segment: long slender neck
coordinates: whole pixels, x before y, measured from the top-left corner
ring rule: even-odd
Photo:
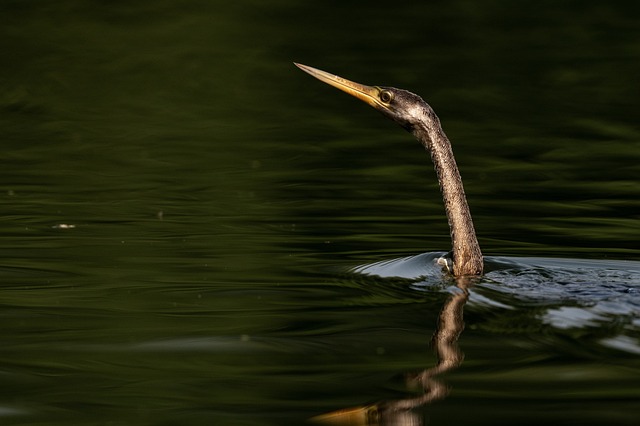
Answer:
[[[455,160],[450,142],[441,127],[437,118],[434,113],[435,119],[432,123],[434,127],[415,127],[412,132],[430,153],[439,182],[450,229],[453,248],[453,276],[482,275],[483,267],[483,259],[480,247],[475,232],[468,204],[465,195],[462,180]]]

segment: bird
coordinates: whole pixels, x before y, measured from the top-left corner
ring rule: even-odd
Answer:
[[[453,152],[451,143],[443,130],[439,119],[432,107],[419,96],[406,90],[383,86],[370,86],[354,82],[316,68],[294,62],[297,67],[321,81],[349,94],[366,103],[414,135],[430,154],[439,183],[450,231],[452,249],[446,265],[449,272],[455,277],[477,276],[482,275],[484,263],[464,189],[462,179]]]

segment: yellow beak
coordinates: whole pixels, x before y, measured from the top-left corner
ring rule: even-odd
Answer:
[[[386,109],[386,106],[380,102],[379,98],[380,88],[373,86],[369,86],[357,83],[312,67],[296,63],[293,63],[299,68],[316,78],[353,96],[363,101],[376,109]]]

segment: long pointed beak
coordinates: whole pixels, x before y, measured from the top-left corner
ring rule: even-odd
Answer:
[[[378,97],[380,90],[378,87],[365,85],[351,81],[315,68],[297,63],[293,62],[296,66],[321,81],[339,89],[363,101],[376,109],[385,109],[386,107],[380,102]]]

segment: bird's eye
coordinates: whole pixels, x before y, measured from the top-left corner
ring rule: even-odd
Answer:
[[[389,91],[385,90],[381,92],[379,96],[381,101],[384,103],[388,103],[387,104],[391,102],[393,98],[393,94]]]

